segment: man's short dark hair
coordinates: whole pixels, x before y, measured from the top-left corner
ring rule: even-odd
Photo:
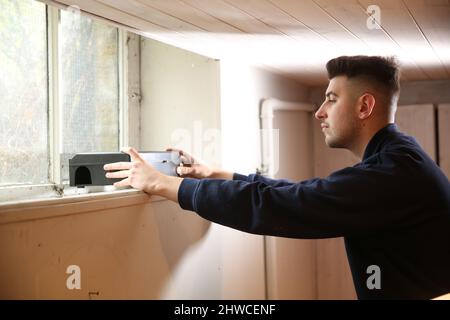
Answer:
[[[400,89],[400,81],[399,83],[400,74],[399,65],[395,57],[367,56],[358,55],[360,56],[341,56],[328,61],[326,65],[328,76],[330,80],[334,77],[344,75],[350,78],[360,77],[365,79],[379,87],[385,88],[390,98],[398,97]]]

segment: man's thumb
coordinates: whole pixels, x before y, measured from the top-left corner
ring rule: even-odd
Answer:
[[[192,173],[193,169],[192,167],[179,166],[178,165],[177,170],[178,175],[183,176],[183,175],[187,175]]]

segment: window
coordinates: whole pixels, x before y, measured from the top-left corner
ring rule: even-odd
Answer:
[[[48,123],[47,118],[48,98],[46,9],[44,4],[33,1],[10,1],[0,0],[0,7],[0,130],[0,185],[48,183]]]
[[[119,29],[89,18],[74,11],[60,10],[32,0],[0,0],[0,188],[10,188],[25,186],[36,189],[44,186],[48,189],[58,185],[63,187],[68,185],[68,160],[74,153],[98,151],[119,151],[120,138],[121,111],[125,104],[121,94],[124,90],[121,73],[124,69],[123,54],[123,35]],[[0,201],[4,200],[0,195]]]
[[[78,152],[115,151],[119,150],[119,88],[118,65],[118,30],[69,11],[61,11],[59,39],[60,47],[60,65],[61,69],[60,88],[62,123],[62,152],[61,163],[63,180],[69,180],[67,166],[69,157]]]

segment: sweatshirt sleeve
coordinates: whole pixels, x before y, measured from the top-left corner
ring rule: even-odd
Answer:
[[[243,181],[252,182],[259,181],[271,186],[282,186],[291,185],[295,183],[295,182],[289,180],[283,179],[273,179],[265,177],[260,174],[251,174],[247,176],[238,173],[234,173],[233,176],[233,180],[239,180]]]
[[[407,179],[398,179],[399,175],[386,170],[374,168],[348,167],[336,172],[324,179],[317,178],[291,184],[271,185],[271,181],[264,179],[230,180],[208,179],[199,180],[186,178],[182,181],[178,194],[179,205],[184,209],[194,211],[204,218],[217,223],[250,233],[297,238],[322,238],[365,235],[388,230],[404,222],[409,214],[408,203],[414,194],[407,191],[399,192],[399,188],[405,189],[409,184]],[[399,185],[399,181],[403,181],[403,185]],[[408,219],[408,223],[416,222]]]

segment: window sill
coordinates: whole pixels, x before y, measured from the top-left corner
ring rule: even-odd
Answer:
[[[0,203],[0,224],[4,224],[64,216],[118,208],[139,205],[159,201],[166,201],[165,197],[151,196],[141,191],[134,189],[123,189],[111,191],[71,195],[67,195],[57,198],[52,197],[27,200],[20,200]]]

